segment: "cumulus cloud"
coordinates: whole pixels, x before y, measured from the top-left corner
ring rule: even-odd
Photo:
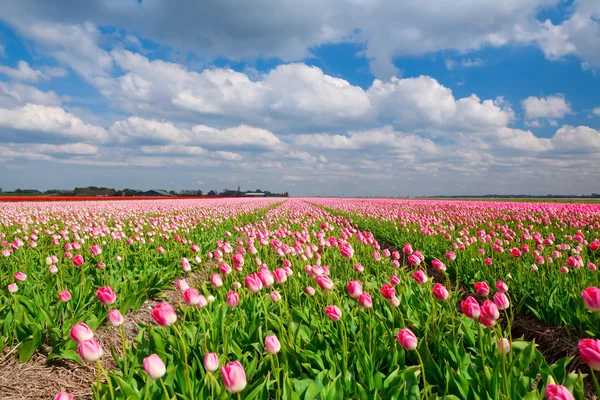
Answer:
[[[0,108],[0,126],[24,131],[39,132],[55,135],[71,139],[81,139],[100,142],[104,142],[108,140],[108,135],[104,128],[85,123],[79,118],[59,107],[54,107],[28,103],[20,107],[8,109],[4,108]]]
[[[535,97],[533,96],[529,97],[522,101],[522,105],[525,112],[525,117],[530,120],[541,118],[550,118],[559,119],[564,118],[565,115],[572,112],[570,104],[566,100],[563,95],[555,95],[542,98]]]
[[[595,107],[592,111],[592,113],[598,116],[600,116],[600,107]]]
[[[48,106],[59,106],[63,101],[67,101],[68,98],[58,96],[54,91],[44,92],[32,86],[15,83],[0,82],[0,107],[12,107],[22,105],[29,103]]]

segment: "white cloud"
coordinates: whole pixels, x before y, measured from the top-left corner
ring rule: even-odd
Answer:
[[[552,143],[556,151],[561,152],[575,152],[579,153],[596,152],[600,152],[600,131],[586,126],[581,126],[575,127],[566,125],[558,129],[552,139]]]
[[[103,128],[85,123],[79,118],[59,107],[55,107],[33,104],[25,104],[24,106],[10,109],[0,108],[0,126],[20,130],[55,134],[64,138],[81,139],[97,142],[105,142],[108,138],[107,132]]]
[[[98,147],[85,143],[71,143],[69,144],[54,145],[50,144],[27,144],[26,146],[28,150],[36,153],[49,154],[60,154],[83,155],[90,155],[98,153]]]
[[[12,79],[17,80],[35,82],[49,78],[40,70],[32,69],[26,61],[20,60],[16,68],[13,68],[2,65],[0,65],[0,74],[4,74]]]
[[[476,57],[478,58],[470,59],[469,58],[461,60],[461,65],[466,68],[479,67],[485,65],[485,61],[484,61],[480,58]]]
[[[15,83],[13,84],[4,82],[0,82],[0,107],[8,108],[26,104],[29,103],[50,106],[59,106],[64,101],[68,100],[69,98],[59,97],[54,91],[44,92],[34,87],[27,85]]]
[[[567,114],[572,112],[570,104],[565,99],[563,95],[555,95],[542,98],[535,97],[533,96],[529,97],[522,101],[522,105],[525,112],[526,119],[551,118],[558,119],[562,118]]]
[[[593,114],[594,114],[598,116],[600,116],[600,107],[596,107],[592,110]]]
[[[444,61],[445,65],[448,70],[455,70],[458,65],[458,64],[455,60],[449,59],[445,59]]]
[[[282,147],[283,145],[279,138],[271,132],[265,129],[258,128],[242,125],[221,130],[202,125],[198,125],[191,128],[194,135],[194,141],[209,146],[221,148],[258,149],[274,150]]]

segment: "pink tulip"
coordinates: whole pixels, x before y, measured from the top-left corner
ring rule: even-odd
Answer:
[[[486,282],[481,281],[483,282],[478,282],[474,283],[474,288],[477,295],[482,296],[484,297],[489,295],[490,289]]]
[[[338,321],[342,316],[342,311],[336,306],[335,306],[329,305],[331,306],[326,306],[326,313],[330,320],[334,321]]]
[[[413,253],[413,249],[410,243],[406,243],[403,248],[403,253],[407,255],[411,255]]]
[[[124,318],[121,313],[118,309],[113,309],[108,312],[108,314],[107,318],[111,326],[116,327],[121,326],[124,322]]]
[[[367,293],[361,293],[358,297],[358,301],[360,306],[363,308],[371,308],[373,304],[371,296]]]
[[[395,291],[394,287],[390,284],[389,283],[385,283],[381,288],[380,290],[385,299],[392,299],[395,295]]]
[[[498,319],[500,315],[499,316],[499,312],[498,308],[495,303],[489,300],[485,300],[480,308],[481,310],[481,316],[485,319],[494,321]]]
[[[164,249],[163,247],[159,247],[158,246],[157,251],[159,254],[163,254],[165,250]]]
[[[116,295],[114,291],[111,287],[107,286],[103,287],[102,287],[97,290],[96,295],[99,301],[103,304],[109,306],[107,305],[112,305],[116,300]]]
[[[165,375],[166,371],[166,367],[164,363],[160,357],[156,354],[153,354],[144,358],[143,361],[144,368],[146,372],[151,379],[156,380],[161,378]]]
[[[506,353],[510,352],[511,346],[509,340],[505,338],[501,338],[503,339],[498,340],[497,344],[498,352],[502,354],[506,354]]]
[[[265,348],[268,353],[273,355],[278,353],[280,351],[281,347],[280,343],[276,335],[267,335],[265,339]]]
[[[247,275],[245,279],[245,284],[248,290],[253,293],[257,293],[262,289],[263,285],[261,280],[258,274],[254,273],[253,274]]]
[[[361,263],[356,263],[354,266],[354,268],[356,271],[361,273],[364,272],[364,268]]]
[[[417,255],[413,254],[412,254],[410,255],[409,255],[407,260],[410,265],[415,266],[420,264],[421,260]]]
[[[16,293],[18,291],[18,287],[16,283],[11,283],[13,284],[9,284],[7,287],[9,293],[12,294]]]
[[[204,357],[204,367],[207,372],[216,372],[219,366],[219,361],[218,357],[216,353],[207,353]]]
[[[593,312],[600,312],[600,289],[594,286],[590,286],[581,292],[584,304],[587,309]]]
[[[210,277],[211,284],[215,287],[218,288],[222,286],[223,284],[223,280],[220,274],[212,274]]]
[[[493,300],[495,304],[499,310],[505,310],[509,308],[510,304],[508,297],[505,293],[499,292],[494,294],[493,299]]]
[[[226,297],[226,303],[229,307],[233,308],[237,306],[239,303],[239,294],[233,291],[229,291]]]
[[[189,286],[186,280],[182,279],[175,281],[175,285],[178,291],[181,293],[185,292],[188,288],[189,290]]]
[[[398,341],[405,350],[413,351],[417,348],[418,341],[416,336],[411,330],[407,328],[403,328],[397,335],[396,337]]]
[[[437,259],[433,259],[431,263],[433,268],[439,271],[446,271],[446,267],[444,263]]]
[[[287,274],[283,268],[277,268],[273,273],[274,278],[275,280],[278,284],[282,284],[286,282],[287,278]]]
[[[318,285],[324,290],[329,291],[333,289],[334,288],[334,284],[332,280],[327,276],[322,275],[324,276],[318,276],[316,280]]]
[[[21,272],[17,272],[13,277],[16,281],[23,282],[27,279],[27,275],[25,273]]]
[[[102,250],[100,246],[99,245],[95,245],[91,247],[90,250],[94,256],[97,256],[101,254],[102,252]]]
[[[72,326],[70,331],[70,335],[71,339],[77,343],[78,343],[94,338],[94,333],[85,323],[81,322]]]
[[[395,286],[400,284],[400,278],[396,275],[392,275],[390,278],[390,283]]]
[[[586,364],[591,368],[596,371],[600,371],[600,340],[592,339],[581,339],[578,344],[580,355]]]
[[[354,298],[358,298],[359,295],[362,294],[362,283],[358,280],[354,280],[356,281],[349,281],[347,284],[348,294],[349,292],[350,297]]]
[[[485,264],[489,266],[492,265],[493,261],[491,257],[490,259],[489,257],[485,259],[484,262]]]
[[[183,292],[183,298],[186,305],[191,306],[195,306],[199,304],[200,300],[200,295],[197,289],[193,288],[189,288]]]
[[[305,293],[310,296],[314,296],[315,292],[315,289],[313,287],[309,286],[308,285],[305,289]]]
[[[219,267],[219,271],[224,275],[228,275],[232,273],[232,268],[226,263],[221,263]],[[212,282],[212,279],[211,280]]]
[[[84,264],[84,259],[82,255],[75,255],[72,260],[73,264],[77,267],[79,267]]]
[[[89,363],[94,362],[98,360],[102,357],[103,353],[102,347],[100,345],[96,340],[92,338],[78,343],[77,351],[82,360]]]
[[[574,396],[573,396],[565,386],[552,384],[547,384],[545,394],[547,400],[575,400]]]
[[[261,281],[264,287],[270,287],[274,282],[275,281],[272,273],[267,269],[261,268],[261,270],[257,273],[259,278]]]
[[[276,291],[271,291],[269,294],[270,297],[272,301],[276,303],[280,301],[281,299],[281,295]]]
[[[421,270],[418,270],[413,273],[412,277],[417,283],[422,284],[426,283],[428,279],[427,275]]]
[[[508,291],[508,285],[504,282],[502,280],[498,280],[495,286],[498,291],[503,293]]]
[[[66,392],[58,392],[60,393],[56,394],[53,400],[72,400],[74,399],[73,395],[70,394]]]
[[[155,321],[160,325],[166,327],[174,324],[177,320],[177,315],[171,306],[167,303],[161,303],[154,308],[151,314]]]
[[[449,293],[447,289],[441,284],[440,283],[436,283],[433,287],[432,292],[435,297],[439,300],[444,301],[449,297]]]
[[[69,291],[68,290],[64,290],[64,291],[58,293],[58,295],[59,299],[63,302],[67,302],[71,299],[71,295]]]
[[[224,385],[229,392],[233,394],[239,393],[245,388],[247,384],[246,375],[243,367],[239,361],[235,361],[229,363],[221,369],[222,378],[223,378]]]
[[[481,311],[480,307],[476,300],[473,297],[469,296],[469,297],[461,302],[461,307],[463,312],[468,318],[475,319],[479,318]]]
[[[448,251],[445,256],[447,260],[454,261],[456,258],[456,256],[454,252],[452,251]]]
[[[58,269],[56,265],[50,265],[48,268],[50,273],[52,274],[56,274],[58,271]]]

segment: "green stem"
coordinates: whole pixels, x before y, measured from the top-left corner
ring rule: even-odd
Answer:
[[[180,341],[181,341],[182,351],[184,359],[185,371],[185,375],[186,381],[188,388],[190,399],[194,400],[194,394],[192,390],[192,387],[190,378],[189,367],[187,357],[187,351],[185,342],[183,337],[181,333],[178,328],[174,325],[172,327],[179,337]]]
[[[476,322],[478,326],[478,336],[480,348],[481,358],[482,371],[484,375],[484,378],[487,384],[487,376],[485,366],[486,368],[485,359],[484,349],[483,342],[483,331],[480,323]]]
[[[418,350],[419,349],[415,349],[421,367],[422,373],[423,382],[425,395],[426,400],[428,400],[429,399],[427,385],[425,373],[424,362],[423,364],[422,358]]]
[[[600,386],[597,380],[596,375],[594,370],[591,370],[590,372],[592,376],[597,396],[600,398]]]
[[[111,381],[107,373],[102,366],[99,360],[97,360],[97,364],[99,371],[101,371],[105,378],[109,387],[109,390],[111,395],[111,399],[113,400],[115,399],[114,394],[114,392]]]
[[[128,363],[126,351],[127,349],[127,344],[125,336],[124,329],[123,325],[120,326],[120,331],[122,343],[122,356],[123,360],[124,372],[125,376],[128,376]]]
[[[161,377],[159,380],[163,390],[164,396],[166,400],[170,400],[169,398],[169,394],[165,385]]]

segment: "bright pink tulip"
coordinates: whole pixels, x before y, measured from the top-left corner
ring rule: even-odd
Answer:
[[[498,280],[495,286],[498,291],[503,293],[508,291],[508,285],[504,282],[502,280]]]
[[[407,255],[411,255],[413,253],[413,249],[410,243],[406,243],[403,248],[403,253]]]
[[[417,283],[422,284],[426,283],[428,279],[427,275],[421,270],[418,270],[413,273],[412,277]]]
[[[305,289],[305,293],[310,296],[314,296],[315,292],[315,289],[313,287],[309,286],[308,285]]]
[[[112,305],[116,300],[116,295],[114,291],[111,287],[107,286],[103,287],[102,287],[97,290],[96,295],[99,301],[103,304],[109,306],[107,305]]]
[[[146,372],[151,379],[156,380],[161,378],[165,375],[166,371],[166,367],[164,363],[160,357],[156,354],[153,354],[144,358],[143,362],[144,368]]]
[[[469,297],[461,302],[461,307],[464,314],[468,317],[472,319],[476,319],[480,317],[481,311],[480,307],[476,300],[471,296],[469,296]]]
[[[56,394],[53,400],[72,400],[74,399],[73,395],[70,394],[66,392],[61,392],[57,394]]]
[[[510,304],[508,297],[505,293],[499,292],[494,294],[493,299],[493,300],[495,304],[499,310],[505,310],[509,308]]]
[[[358,297],[358,301],[360,306],[363,308],[371,308],[373,304],[371,296],[367,293],[361,293]]]
[[[600,289],[596,287],[592,286],[582,291],[581,293],[585,307],[589,310],[593,312],[600,312]]]
[[[498,308],[495,303],[489,300],[485,300],[480,308],[481,310],[481,316],[486,319],[494,321],[498,319],[499,317],[499,312]]]
[[[484,297],[489,295],[490,289],[486,282],[481,281],[483,282],[478,282],[474,283],[474,288],[477,295],[482,296]]]
[[[7,287],[9,293],[12,294],[16,293],[18,291],[18,287],[16,283],[11,283],[13,284],[9,284]]]
[[[357,263],[354,265],[354,269],[358,272],[364,272],[364,268],[361,263]]]
[[[171,306],[167,303],[161,303],[154,308],[151,314],[155,321],[160,325],[166,327],[174,324],[177,320],[177,315]]]
[[[207,353],[204,358],[204,367],[207,372],[216,372],[219,366],[219,360],[217,354],[213,352],[214,353]]]
[[[385,299],[392,299],[395,295],[396,292],[394,288],[391,284],[387,283],[385,283],[381,288],[380,290]]]
[[[446,267],[444,263],[437,259],[433,259],[431,263],[434,269],[441,271],[446,271]]]
[[[456,258],[456,256],[454,252],[452,251],[448,251],[445,256],[447,260],[454,261]]]
[[[575,400],[574,396],[573,396],[565,386],[552,384],[547,384],[545,394],[547,400]]]
[[[328,317],[333,321],[338,321],[342,316],[342,311],[336,306],[329,305],[331,306],[326,306],[326,310],[325,310]]]
[[[78,343],[94,338],[94,333],[85,323],[81,322],[72,326],[70,331],[70,335],[71,339],[77,343]]]
[[[108,314],[107,318],[111,326],[116,327],[120,326],[124,323],[124,319],[121,313],[118,309],[113,309],[108,312]]]
[[[600,340],[592,339],[584,339],[579,341],[578,345],[581,358],[582,358],[587,365],[591,368],[596,371],[600,371]]]
[[[447,289],[441,284],[440,283],[436,283],[433,287],[432,292],[435,297],[439,300],[444,301],[449,297],[449,293]]]
[[[27,275],[25,273],[21,272],[17,272],[13,277],[16,281],[23,282],[27,279]]]
[[[248,290],[253,293],[257,293],[262,289],[263,285],[261,280],[258,274],[254,273],[253,274],[247,275],[245,279],[245,284]]]
[[[359,295],[362,294],[362,283],[358,280],[354,280],[356,281],[349,281],[347,284],[348,294],[349,292],[350,297],[354,298],[358,298]]]
[[[72,260],[73,264],[77,267],[79,267],[84,264],[84,259],[82,255],[75,255]]]
[[[102,252],[102,250],[100,246],[99,245],[95,245],[91,247],[90,250],[94,256],[97,256],[101,254]]]
[[[226,297],[226,303],[229,307],[233,308],[237,306],[239,303],[239,294],[233,291],[229,291]]]
[[[278,284],[282,284],[286,282],[287,278],[287,274],[283,268],[277,268],[273,273],[274,278],[275,280]]]
[[[417,348],[418,341],[416,336],[411,330],[407,328],[403,328],[397,335],[396,337],[399,342],[404,349],[409,351],[414,350]]]
[[[272,273],[267,269],[261,268],[257,273],[259,278],[261,281],[264,287],[270,287],[275,281]]]
[[[222,378],[223,378],[224,385],[229,392],[235,394],[241,392],[245,388],[247,384],[246,375],[243,367],[239,361],[235,361],[229,363],[221,369]]]
[[[58,295],[59,299],[63,302],[67,302],[71,299],[71,295],[69,291],[68,290],[64,290],[64,291],[58,293]]]
[[[392,275],[390,278],[390,283],[395,286],[399,284],[400,284],[400,278],[396,275]]]
[[[78,343],[77,351],[82,360],[86,362],[90,363],[94,362],[98,360],[102,357],[103,353],[102,347],[100,345],[96,340],[92,338]]]
[[[318,276],[316,280],[318,285],[324,290],[329,291],[333,289],[334,288],[334,284],[332,280],[327,276]]]

